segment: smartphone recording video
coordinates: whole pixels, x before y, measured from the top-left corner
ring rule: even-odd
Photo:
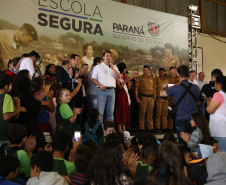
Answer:
[[[168,88],[174,86],[176,84],[168,84]]]
[[[74,138],[75,142],[78,142],[78,138],[81,136],[81,132],[79,131],[75,131],[74,134]]]

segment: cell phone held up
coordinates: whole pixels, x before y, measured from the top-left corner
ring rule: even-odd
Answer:
[[[74,138],[75,142],[78,142],[78,138],[81,136],[81,132],[79,131],[75,131],[74,134]]]

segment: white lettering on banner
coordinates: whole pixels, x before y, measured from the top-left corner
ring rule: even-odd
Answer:
[[[95,6],[94,10],[89,12],[87,10],[87,6],[89,6],[85,3],[81,3],[80,1],[76,0],[70,2],[69,0],[39,0],[39,6],[44,7],[48,7],[55,10],[58,9],[62,10],[63,12],[67,12],[67,14],[70,10],[76,14],[84,14],[82,15],[87,16],[95,18],[102,18],[102,16],[100,10],[98,6]]]

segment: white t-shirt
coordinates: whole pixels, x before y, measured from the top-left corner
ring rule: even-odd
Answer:
[[[194,79],[192,83],[190,80],[190,79],[187,80],[191,83],[199,86],[198,81]]]
[[[33,61],[28,57],[29,58],[24,58],[21,63],[20,66],[19,71],[22,70],[26,69],[27,70],[30,72],[30,76],[33,77],[34,71],[35,73],[34,68]]]
[[[83,57],[84,63],[88,64],[89,69],[89,71],[92,65],[93,65],[93,61],[94,57],[93,56],[91,60],[87,59],[87,57],[85,56]]]
[[[100,83],[106,87],[114,87],[115,89],[116,85],[116,76],[113,70],[103,62],[103,63],[100,64],[95,66],[93,70],[92,79],[94,78],[95,79]],[[113,65],[114,69],[119,72],[118,68],[116,67],[118,66]]]

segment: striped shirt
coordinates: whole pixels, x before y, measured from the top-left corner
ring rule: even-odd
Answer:
[[[84,173],[76,172],[72,175],[72,176],[70,185],[81,185],[82,184],[83,185],[85,180],[85,174]]]

